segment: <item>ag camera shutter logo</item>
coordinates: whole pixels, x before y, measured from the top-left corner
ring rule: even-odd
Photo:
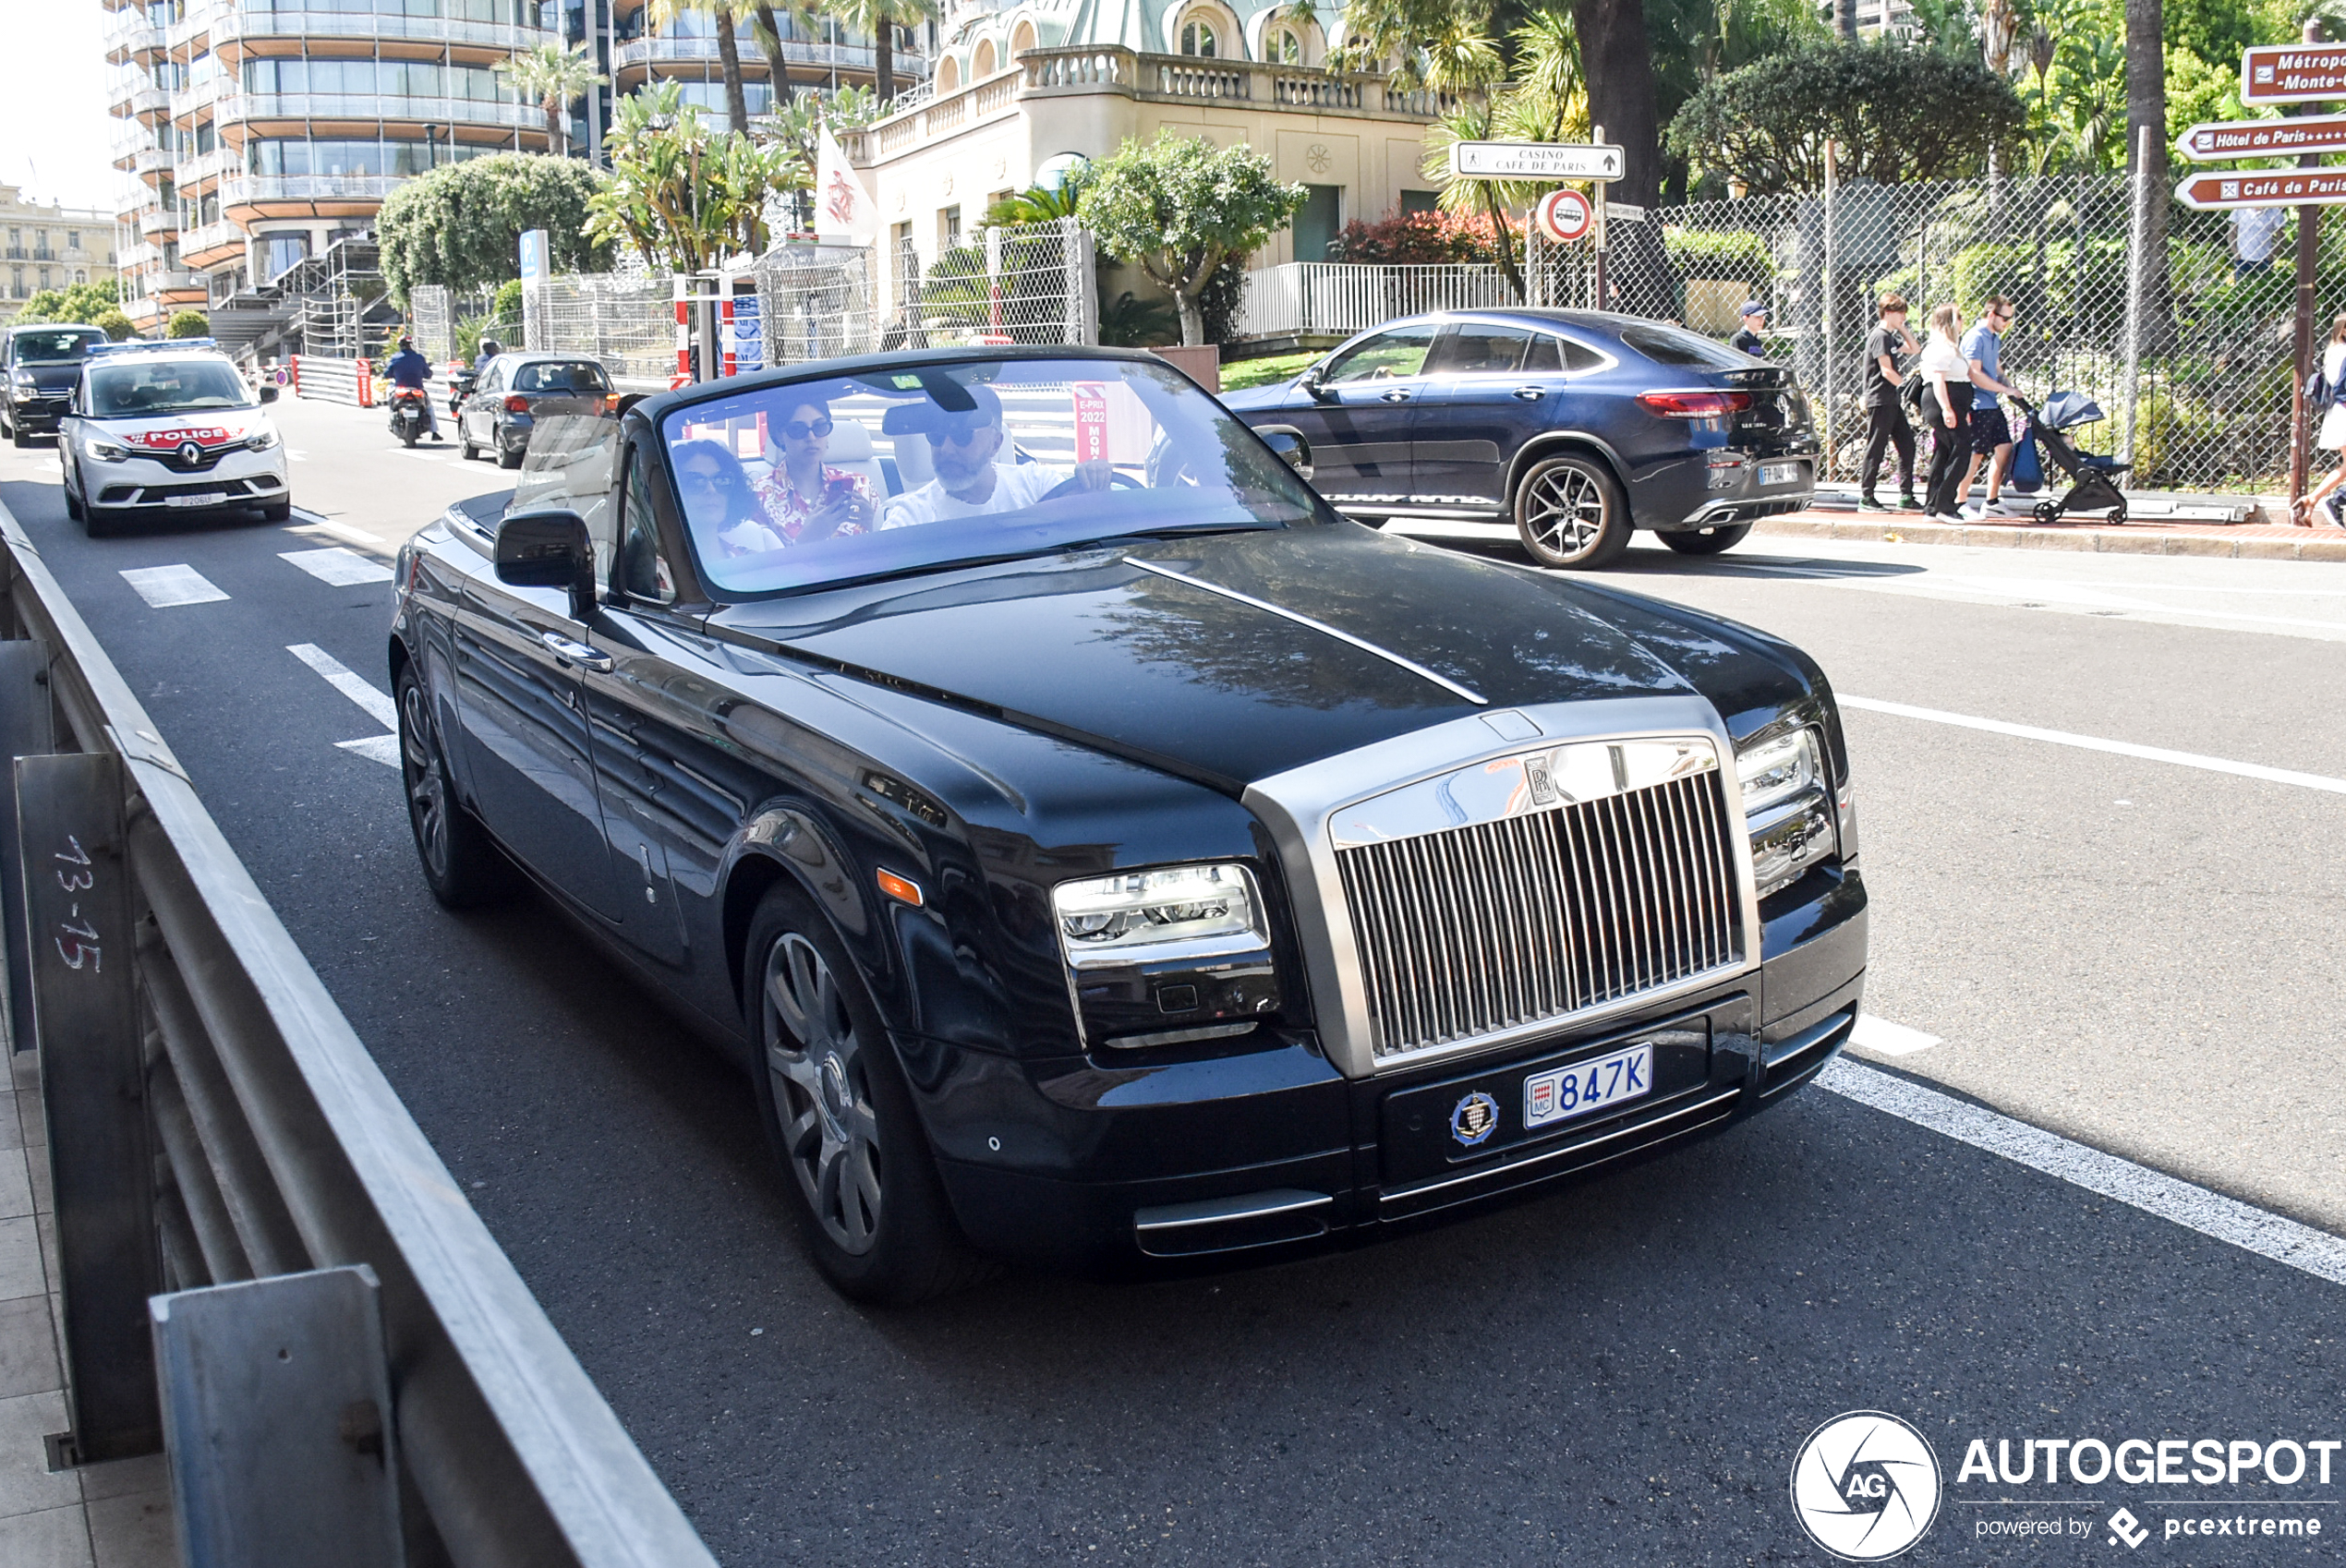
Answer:
[[[1824,1550],[1845,1561],[1868,1562],[1886,1560],[1904,1552],[1926,1533],[1941,1507],[1943,1478],[1934,1452],[1919,1430],[1901,1418],[1880,1412],[1857,1410],[1822,1423],[1803,1443],[1794,1460],[1790,1490],[1795,1514],[1808,1536]]]

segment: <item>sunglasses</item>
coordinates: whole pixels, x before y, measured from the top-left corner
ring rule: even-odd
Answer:
[[[786,437],[794,440],[803,440],[812,437],[827,437],[833,432],[834,422],[827,416],[809,422],[790,420],[779,427]]]
[[[727,489],[732,488],[732,477],[720,471],[686,468],[681,473],[681,478],[685,487],[713,489]]]
[[[932,446],[959,445],[971,444],[982,434],[993,428],[992,424],[986,422],[955,421],[947,423],[942,428],[929,431],[926,436]]]

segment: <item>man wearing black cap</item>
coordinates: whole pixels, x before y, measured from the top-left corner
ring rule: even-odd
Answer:
[[[889,501],[878,525],[885,529],[1026,509],[1073,476],[1088,490],[1107,488],[1113,470],[1105,459],[1087,463],[1070,469],[1041,463],[996,462],[1006,444],[1000,399],[992,389],[981,384],[965,388],[973,407],[955,413],[932,404],[922,409],[918,427],[929,444],[936,478]]]
[[[1739,309],[1740,325],[1730,340],[1731,346],[1755,357],[1762,356],[1763,344],[1761,335],[1766,329],[1767,307],[1758,300],[1748,300]]]

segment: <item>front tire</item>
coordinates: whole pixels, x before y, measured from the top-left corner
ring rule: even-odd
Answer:
[[[514,871],[479,823],[458,801],[424,689],[411,664],[399,677],[397,700],[402,773],[412,828],[427,886],[443,908],[461,909],[493,903],[505,895],[513,886]]]
[[[1741,542],[1751,532],[1751,524],[1718,525],[1696,530],[1660,533],[1659,537],[1672,551],[1687,556],[1708,556],[1722,553]]]
[[[850,957],[817,910],[792,885],[769,888],[751,922],[744,965],[745,1011],[757,1031],[756,1094],[769,1139],[789,1175],[808,1250],[833,1288],[854,1300],[902,1306],[973,1284],[988,1271],[956,1224],[891,1044]]]
[[[1550,569],[1593,570],[1612,564],[1627,549],[1633,529],[1626,496],[1608,467],[1597,458],[1575,453],[1538,461],[1518,483],[1515,504],[1516,523],[1521,541],[1537,564]]]

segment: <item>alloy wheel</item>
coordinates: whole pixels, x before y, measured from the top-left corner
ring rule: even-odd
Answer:
[[[403,685],[400,727],[403,770],[417,841],[432,876],[444,880],[450,869],[449,802],[444,773],[432,743],[429,715],[420,682],[410,680]]]
[[[766,1058],[786,1156],[823,1231],[832,1243],[852,1255],[867,1254],[877,1241],[882,1212],[879,1134],[862,1039],[840,986],[816,946],[796,932],[786,932],[769,949],[763,983]]]
[[[1558,558],[1573,558],[1590,549],[1601,536],[1605,521],[1605,498],[1595,478],[1575,467],[1560,466],[1534,476],[1525,501],[1524,525],[1535,542]]]

